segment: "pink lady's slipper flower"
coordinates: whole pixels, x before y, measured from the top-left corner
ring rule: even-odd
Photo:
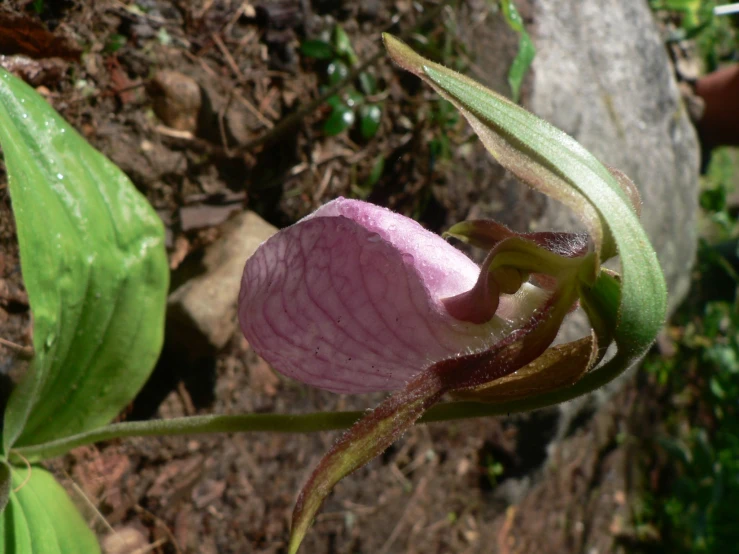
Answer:
[[[447,306],[451,300],[475,288],[481,269],[462,252],[411,219],[370,203],[339,198],[269,239],[246,264],[241,288],[239,317],[244,334],[253,348],[282,374],[317,387],[340,393],[359,393],[400,389],[419,373],[443,359],[487,349],[531,318],[531,312],[542,305],[548,293],[529,284],[509,295],[502,295],[496,307],[497,295],[481,302],[488,313],[480,323],[464,322],[465,308],[471,317],[481,305],[457,306],[454,317]]]
[[[567,312],[577,299],[576,278],[591,256],[587,236],[562,233],[517,234],[491,221],[464,222],[451,228],[450,235],[490,251],[481,268],[449,243],[411,219],[365,202],[338,198],[267,240],[246,263],[239,300],[239,317],[242,329],[251,346],[279,372],[310,385],[341,393],[397,391],[350,430],[326,456],[301,493],[295,508],[291,552],[295,552],[310,522],[328,491],[337,481],[384,450],[446,393],[482,401],[511,399],[572,384],[595,361],[595,336],[546,352]],[[541,378],[550,368],[557,368],[552,377]]]
[[[364,202],[338,198],[265,242],[246,263],[240,295],[239,320],[247,340],[277,371],[310,385],[341,393],[392,391],[391,395],[344,434],[315,469],[296,501],[288,553],[295,554],[323,500],[338,481],[382,452],[444,396],[497,404],[501,410],[528,410],[568,400],[608,383],[647,351],[664,320],[666,291],[658,260],[638,220],[640,201],[635,185],[622,173],[604,166],[573,139],[504,98],[468,78],[423,58],[394,37],[383,35],[392,60],[423,79],[462,113],[487,149],[518,178],[576,211],[585,223],[589,235],[562,233],[516,233],[492,221],[466,221],[453,226],[446,234],[488,252],[480,267],[450,244],[404,216]],[[564,318],[579,301],[593,328],[587,337],[563,345],[551,346]],[[601,261],[620,255],[622,278],[601,268]],[[616,344],[616,355],[594,369],[610,343]],[[463,402],[461,410],[473,410]]]

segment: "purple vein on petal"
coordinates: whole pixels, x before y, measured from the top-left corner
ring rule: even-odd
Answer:
[[[271,332],[277,332],[278,336],[285,335],[285,326],[292,327],[295,331],[297,326],[297,321],[303,320],[304,324],[306,319],[311,320],[311,324],[315,324],[315,311],[307,310],[304,312],[299,314],[285,306],[284,304],[293,305],[293,303],[286,300],[283,298],[279,299],[283,302],[276,306],[270,306],[269,303],[274,303],[277,299],[268,300],[263,306],[263,316],[267,316],[267,312],[281,312],[285,311],[289,313],[288,322],[280,322],[278,325],[273,319],[273,314],[268,316],[270,325],[273,331]],[[278,263],[282,266],[281,271],[290,271],[284,267],[284,258],[295,254],[291,251],[285,253],[283,244],[278,244],[279,248],[274,249],[274,252],[269,254],[270,259],[277,261],[272,258],[276,253],[280,259]],[[297,289],[292,291],[293,282],[289,277],[286,281],[287,289],[289,289],[297,295],[302,295],[303,301],[310,292],[310,290],[305,288],[302,283],[296,285]],[[292,340],[291,337],[286,336],[283,338],[288,339],[287,342],[293,345],[298,349],[306,349],[309,347],[305,344],[305,341],[300,341]],[[269,260],[258,260],[259,262],[257,271],[260,273],[264,271],[264,267],[263,262],[269,265]],[[407,345],[403,346],[402,343],[394,348],[395,351],[402,350],[406,350]],[[311,303],[315,305],[318,308],[322,308],[316,298],[314,296]],[[402,335],[399,337],[396,335],[390,334],[389,336],[393,338],[397,344],[399,338],[406,338]],[[377,360],[381,363],[369,364],[374,366],[384,365],[385,361],[381,358]],[[304,326],[301,326],[303,334],[310,334],[310,330]],[[374,306],[371,297],[368,297],[368,303],[374,310],[376,306]],[[276,357],[283,360],[287,359],[287,357],[282,355],[277,354]],[[382,323],[382,327],[387,327],[387,322],[383,322],[378,319],[378,323]],[[327,373],[322,371],[322,377],[324,378],[329,377]],[[326,222],[320,222],[310,222],[323,226]],[[252,282],[258,283],[261,279],[253,279]],[[304,239],[303,244],[307,246],[311,246]],[[332,349],[337,350],[336,344],[332,344]],[[296,298],[294,302],[299,303],[300,298]],[[315,375],[312,371],[307,373],[315,377]],[[381,379],[386,380],[388,376],[384,375]],[[258,338],[255,342],[256,346],[260,342]],[[326,359],[326,363],[330,366],[330,361]],[[301,371],[306,372],[306,368],[304,366]],[[376,371],[372,374],[377,378],[377,373]],[[377,330],[373,330],[373,335],[377,333]],[[272,282],[269,288],[276,284]],[[347,297],[342,295],[342,301]],[[245,327],[249,328],[249,321]],[[301,279],[306,275],[300,275]],[[282,333],[280,333],[280,327],[282,327]],[[328,347],[328,342],[324,350]],[[292,375],[292,371],[287,372]],[[338,331],[335,328],[333,332]],[[281,278],[278,274],[277,278]],[[406,381],[404,377],[403,382]],[[252,284],[252,286],[258,286]]]
[[[305,321],[305,317],[296,317],[288,307],[297,305],[286,300],[285,295],[288,291],[284,289],[277,294],[270,295],[263,304],[262,314],[264,323],[270,328],[272,335],[298,348],[305,348],[302,344],[293,339],[294,334],[284,328],[286,323],[304,331],[309,332],[307,328],[299,326],[298,322]],[[286,274],[288,270],[286,262],[287,255],[299,255],[299,252],[290,252],[282,242],[277,242],[278,249],[273,252],[274,256],[272,263],[273,267],[277,264],[284,266]],[[289,357],[285,357],[281,350],[275,350],[272,355],[273,364],[281,359],[291,361]],[[273,318],[279,313],[284,313],[291,317],[280,319],[280,325],[276,324]],[[324,353],[315,357],[327,364],[331,363]],[[309,372],[305,372],[313,377],[334,380],[325,375],[319,375]],[[277,283],[273,280],[268,283],[268,290],[273,288]],[[294,283],[299,287],[304,282],[295,279]],[[274,309],[269,309],[269,302],[276,305]],[[263,258],[259,261],[264,261],[265,265],[269,265]],[[293,284],[288,277],[287,283]],[[270,253],[266,250],[265,258]]]
[[[347,360],[357,356],[356,352],[367,351],[366,345],[360,343],[343,328],[332,324],[325,334],[320,329],[321,325],[325,325],[329,321],[333,321],[334,316],[327,311],[323,303],[316,300],[314,287],[311,286],[309,273],[314,268],[309,265],[307,257],[303,249],[306,244],[302,244],[302,248],[297,247],[295,254],[304,260],[302,267],[306,268],[303,279],[298,280],[299,294],[305,295],[303,299],[296,298],[295,304],[305,306],[309,301],[314,307],[314,311],[307,310],[301,315],[310,317],[311,322],[308,327],[315,326],[319,329],[317,339],[321,340],[324,350],[314,357],[323,361],[328,365],[332,365],[335,356],[341,356]],[[340,378],[335,374],[329,374],[323,371],[320,375],[304,370],[307,374],[320,379],[343,385],[351,385],[355,384],[354,380]],[[334,334],[338,331],[347,342],[335,340],[329,340],[326,335]],[[354,351],[348,351],[340,348],[339,343],[347,346],[353,342],[356,346]],[[332,255],[331,244],[318,247],[328,249],[329,255]],[[315,313],[320,313],[326,316],[316,321]],[[299,348],[302,347],[308,349],[312,346],[293,343]],[[322,279],[316,278],[312,280],[319,283],[325,280],[325,275]],[[328,262],[326,269],[333,267]],[[309,333],[313,330],[303,328]],[[316,248],[314,243],[310,248]],[[328,277],[332,275],[329,270]],[[297,316],[295,319],[300,320]]]
[[[373,298],[372,285],[367,279],[367,272],[360,261],[362,254],[366,253],[363,249],[359,254],[359,258],[351,260],[350,265],[357,268],[359,278],[363,285],[362,289],[366,295],[364,310],[369,310],[377,316],[373,319],[379,324],[370,329],[363,323],[356,318],[361,329],[367,331],[370,336],[377,339],[382,339],[379,343],[384,346],[382,358],[387,358],[388,353],[392,353],[392,358],[396,360],[396,364],[401,367],[414,359],[404,354],[410,351],[415,353],[420,357],[422,353],[418,346],[402,334],[394,333],[392,329],[395,323],[392,319],[395,314],[384,314],[378,309],[378,305],[386,299]],[[387,275],[381,275],[385,285],[384,296],[387,296],[390,285]],[[407,275],[401,273],[405,290],[410,290]],[[365,230],[355,229],[353,224],[349,231],[360,233]],[[392,343],[396,343],[394,348],[387,347]],[[383,335],[378,337],[378,330]],[[397,317],[403,316],[401,311]],[[396,349],[400,349],[402,353],[398,353]],[[391,251],[391,255],[396,254]],[[370,268],[375,264],[370,264]]]
[[[361,356],[368,351],[380,357],[381,355],[379,348],[372,345],[370,341],[361,343],[337,321],[334,330],[339,332],[346,341],[344,346],[355,345],[354,349],[346,350],[341,349],[335,345],[332,346],[336,352],[348,359],[354,358],[358,361],[362,359]],[[319,302],[316,298],[314,287],[306,286],[306,293],[308,297],[317,310],[324,314],[327,320],[334,321],[335,315],[329,312],[325,306],[326,305],[325,296],[323,302]],[[334,272],[328,272],[322,280],[328,281],[325,291],[320,291],[320,294],[324,295],[328,294],[328,291],[337,292],[333,284]],[[363,328],[363,330],[369,332],[369,330],[363,327],[358,319],[354,318],[351,310],[346,309],[338,318],[353,319],[357,325]],[[371,377],[377,377],[377,373],[365,372],[358,363],[359,368],[355,372],[359,374],[366,374]],[[341,295],[337,293],[335,297],[337,303],[346,308]],[[318,282],[322,279],[317,278],[313,279]],[[306,274],[306,281],[310,279]],[[348,381],[340,381],[346,383]]]

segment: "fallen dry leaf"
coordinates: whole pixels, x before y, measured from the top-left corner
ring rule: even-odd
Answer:
[[[55,57],[73,61],[80,61],[81,49],[68,37],[52,33],[40,22],[29,16],[12,12],[3,8],[0,12],[0,52],[7,55],[20,54],[38,59]]]

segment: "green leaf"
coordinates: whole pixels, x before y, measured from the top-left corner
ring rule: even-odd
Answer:
[[[710,380],[710,387],[711,391],[717,398],[722,399],[726,398],[726,393],[723,388],[720,381],[714,376]]]
[[[321,60],[330,60],[334,55],[334,50],[331,45],[321,40],[307,40],[302,43],[300,48],[301,52],[304,56]]]
[[[38,466],[32,466],[28,480],[29,469],[13,469],[12,484],[18,492],[11,492],[9,503],[0,520],[0,546],[6,554],[99,554],[100,548],[94,534],[89,528],[64,489],[49,472]]]
[[[11,494],[7,506],[1,515],[0,526],[0,545],[3,549],[2,552],[6,554],[31,554],[33,551],[28,523],[25,515],[19,504],[16,496]]]
[[[359,74],[358,79],[360,88],[365,95],[374,95],[377,91],[377,84],[374,75],[368,72],[364,71]]]
[[[375,136],[379,128],[382,116],[382,111],[380,107],[374,104],[372,105],[364,105],[360,110],[360,128],[362,137],[367,140]]]
[[[326,70],[327,74],[327,78],[329,85],[334,85],[342,81],[348,76],[349,72],[347,65],[343,62],[339,60],[334,60],[327,66]]]
[[[355,120],[355,115],[352,109],[343,104],[338,104],[332,111],[329,117],[325,122],[323,128],[324,133],[329,136],[335,136],[353,125]]]
[[[520,35],[518,51],[509,69],[508,76],[508,81],[511,88],[513,102],[518,102],[520,93],[520,88],[524,77],[535,57],[535,48],[531,39],[524,27],[522,19],[515,6],[512,0],[500,0],[502,11],[508,26]]]
[[[700,195],[699,202],[702,209],[712,212],[720,212],[726,208],[726,189],[722,186],[718,186],[711,189],[703,190]]]
[[[385,161],[385,157],[382,155],[378,155],[375,159],[369,174],[362,185],[352,185],[352,191],[355,196],[362,199],[366,199],[371,193],[374,187],[381,178],[384,171]]]
[[[384,171],[385,165],[385,157],[382,155],[378,155],[372,167],[372,169],[364,184],[364,187],[370,189],[375,186],[382,176]]]
[[[333,32],[332,41],[337,54],[341,56],[351,65],[356,65],[359,61],[352,47],[349,37],[340,25],[335,25]]]
[[[163,225],[144,197],[113,163],[93,148],[30,87],[4,71],[0,75],[0,143],[3,148],[17,230],[24,282],[28,293],[34,324],[34,360],[8,401],[2,440],[6,454],[13,445],[36,444],[87,430],[108,423],[132,400],[151,372],[161,349],[168,278]]]
[[[126,45],[127,41],[127,37],[118,33],[114,33],[109,35],[108,39],[103,49],[104,52],[109,53],[115,53]]]
[[[326,100],[326,104],[332,108],[335,108],[343,103],[339,95],[332,95]]]
[[[345,92],[345,101],[347,106],[353,109],[355,109],[364,103],[364,97],[362,94],[352,87]]]
[[[617,355],[605,365],[587,374],[570,392],[587,391],[612,379],[645,353],[656,337],[665,320],[666,306],[666,285],[657,257],[639,221],[633,195],[622,175],[615,175],[571,137],[501,96],[466,77],[423,58],[397,39],[385,33],[385,43],[391,57],[402,67],[416,74],[433,87],[440,95],[453,103],[467,119],[486,147],[499,162],[526,183],[570,207],[583,219],[599,253],[605,259],[619,251],[622,274],[618,322],[614,334],[618,349]],[[564,394],[543,395],[536,403],[547,403],[570,395]],[[593,298],[593,305],[608,304]],[[602,291],[594,290],[596,296]]]

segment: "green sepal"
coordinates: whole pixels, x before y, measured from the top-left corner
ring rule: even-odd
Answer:
[[[567,257],[576,257],[584,255],[588,248],[589,238],[585,233],[546,232],[520,233],[514,231],[502,224],[492,220],[466,220],[453,225],[442,235],[444,238],[453,237],[473,247],[489,250],[505,239],[515,237],[523,238],[556,254]]]
[[[503,15],[509,27],[514,31],[519,34],[519,43],[517,53],[509,69],[508,76],[508,82],[511,88],[512,98],[514,102],[518,102],[520,94],[520,88],[526,73],[534,59],[536,52],[532,40],[526,31],[521,17],[512,0],[500,0]]]
[[[598,338],[598,343],[600,347],[599,360],[603,357],[607,348],[613,341],[617,333],[619,308],[621,297],[621,287],[617,274],[603,269],[595,282],[591,287],[581,282],[579,294],[580,298],[580,304],[587,316],[592,327]]]
[[[595,376],[588,376],[587,382],[598,383],[607,376],[615,376],[644,354],[655,339],[665,320],[667,303],[666,284],[656,255],[638,219],[633,199],[625,187],[628,183],[616,176],[570,136],[471,79],[421,57],[398,39],[385,33],[384,38],[388,53],[399,65],[420,77],[461,111],[488,150],[500,163],[523,181],[566,205],[582,218],[595,245],[596,260],[594,266],[597,272],[600,262],[618,253],[621,263],[622,284],[617,326],[615,336],[619,349],[617,356]]]
[[[590,253],[577,258],[570,258],[556,254],[522,237],[512,237],[501,242],[490,252],[495,254],[489,266],[489,271],[494,271],[499,268],[506,267],[511,267],[525,273],[542,274],[557,277],[570,273],[579,274],[584,266],[591,267],[591,261],[595,257]]]

